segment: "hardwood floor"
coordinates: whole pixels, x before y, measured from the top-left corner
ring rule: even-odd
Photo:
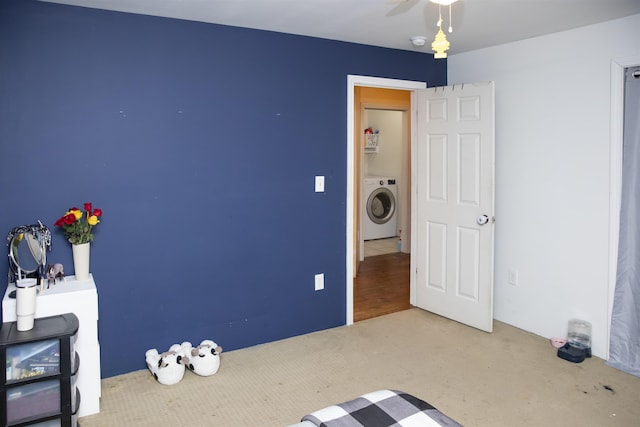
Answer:
[[[366,257],[360,265],[357,276],[354,280],[354,322],[363,320],[408,309],[411,307],[409,302],[410,294],[410,255],[396,252],[395,253]]]

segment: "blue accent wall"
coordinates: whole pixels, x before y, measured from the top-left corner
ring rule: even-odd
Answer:
[[[165,352],[172,343],[213,339],[227,351],[342,325],[346,323],[346,182],[347,74],[425,81],[431,86],[446,85],[446,62],[425,54],[270,32],[23,0],[1,0],[0,11],[0,232],[40,220],[51,228],[54,238],[48,262],[63,262],[67,274],[74,274],[70,246],[54,223],[68,208],[90,202],[105,213],[95,230],[90,265],[98,288],[102,377],[107,377],[144,368],[144,352],[151,347]],[[326,193],[314,193],[314,175],[326,175]],[[314,274],[325,272],[325,291],[314,292]],[[7,277],[7,263],[0,263],[0,277]]]

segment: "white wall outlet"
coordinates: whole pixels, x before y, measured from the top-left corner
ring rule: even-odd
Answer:
[[[315,176],[315,192],[324,192],[325,190],[325,177],[323,176]]]
[[[519,273],[518,275],[518,270],[514,269],[509,269],[508,272],[508,283],[514,286],[518,285],[518,279]]]
[[[324,273],[320,273],[315,275],[315,291],[323,290],[324,288]]]

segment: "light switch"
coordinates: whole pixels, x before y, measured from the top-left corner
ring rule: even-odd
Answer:
[[[324,288],[324,273],[320,273],[315,275],[315,289],[316,291],[323,290]]]
[[[325,184],[325,177],[323,176],[315,176],[315,192],[324,192]]]

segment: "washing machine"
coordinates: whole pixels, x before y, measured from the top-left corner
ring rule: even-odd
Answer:
[[[364,182],[364,209],[363,240],[369,240],[393,237],[397,235],[397,187],[395,178],[387,177],[365,177]]]

